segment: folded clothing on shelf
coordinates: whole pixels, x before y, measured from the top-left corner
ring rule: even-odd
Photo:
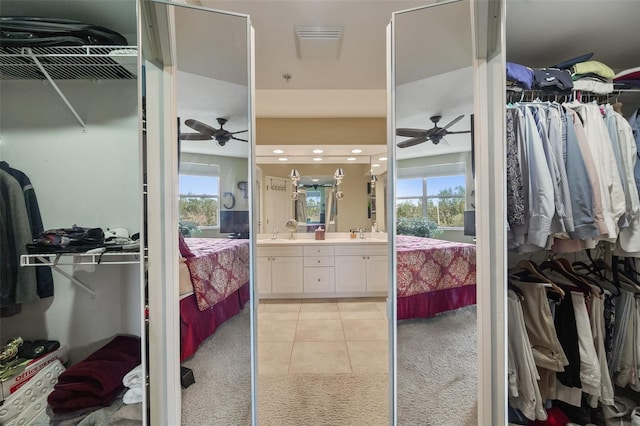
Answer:
[[[52,229],[44,231],[30,243],[26,247],[28,253],[64,253],[85,252],[89,250],[104,246],[105,240],[104,231],[100,228],[81,227],[74,224],[71,228],[62,228]]]
[[[110,405],[124,388],[122,381],[125,375],[141,362],[140,337],[119,335],[85,359],[70,367],[61,374],[53,391],[48,398],[48,402],[54,413],[65,413],[91,407],[102,407]]]

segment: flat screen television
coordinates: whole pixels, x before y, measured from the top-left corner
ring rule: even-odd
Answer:
[[[220,233],[229,233],[230,237],[241,238],[249,238],[249,211],[245,210],[220,210]]]

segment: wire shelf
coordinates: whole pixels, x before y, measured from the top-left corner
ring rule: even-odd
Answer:
[[[52,80],[90,80],[135,79],[137,67],[137,46],[67,46],[63,47],[0,47],[0,80],[44,80],[48,77],[43,73],[43,69]]]
[[[139,251],[131,252],[120,251],[122,252],[90,253],[58,253],[21,255],[20,262],[22,267],[40,266],[89,265],[140,264],[141,255]]]

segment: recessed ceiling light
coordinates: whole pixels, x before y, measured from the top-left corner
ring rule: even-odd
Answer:
[[[387,157],[381,157],[377,159],[380,161],[386,161],[387,159]]]
[[[316,157],[312,159],[314,160],[312,161],[322,161],[323,159],[324,158]]]
[[[357,159],[354,157],[349,157],[345,159],[348,161],[354,161]]]
[[[312,182],[317,182],[320,180],[316,178],[312,178],[312,180],[311,178]]]
[[[360,149],[353,149],[351,152],[355,154],[361,153],[363,151]]]
[[[280,161],[288,161],[288,158],[284,157],[281,157],[277,159]]]
[[[372,167],[380,167],[380,165],[378,164],[372,164]]]
[[[277,149],[273,150],[273,153],[276,154],[280,154],[284,153],[284,151],[280,149]]]
[[[322,149],[314,149],[312,152],[316,154],[320,154],[324,152]]]

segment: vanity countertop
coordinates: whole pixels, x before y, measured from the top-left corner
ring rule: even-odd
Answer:
[[[260,234],[256,242],[258,246],[285,245],[308,245],[365,244],[374,244],[387,245],[387,233],[365,233],[365,238],[350,238],[349,233],[337,233],[325,234],[325,240],[314,240],[314,234],[294,234],[291,240],[289,234],[278,234],[277,238],[273,239],[271,235],[267,234]]]

